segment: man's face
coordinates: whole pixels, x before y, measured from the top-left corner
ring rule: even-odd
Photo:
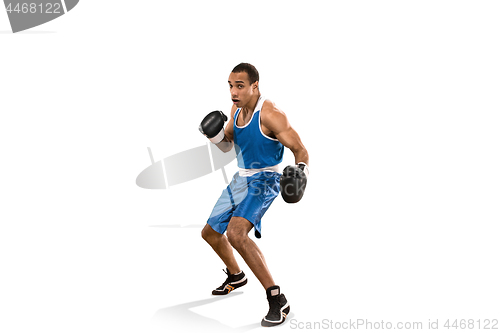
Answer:
[[[231,72],[228,81],[230,89],[231,98],[234,104],[238,107],[244,107],[250,100],[258,91],[257,89],[258,85],[258,81],[250,85],[248,75],[246,72],[235,73]]]

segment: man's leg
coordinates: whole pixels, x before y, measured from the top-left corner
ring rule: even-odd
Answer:
[[[265,289],[275,285],[262,253],[256,244],[248,236],[248,234],[253,227],[253,224],[246,219],[241,217],[232,217],[228,225],[227,234],[228,245],[232,245],[243,258],[251,270],[261,283]]]
[[[202,238],[209,244],[222,260],[225,264],[230,274],[236,274],[241,271],[235,259],[232,248],[226,236],[217,232],[207,223],[202,230]]]

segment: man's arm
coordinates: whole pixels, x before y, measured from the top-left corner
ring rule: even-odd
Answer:
[[[272,132],[275,136],[283,145],[291,150],[295,157],[295,164],[302,162],[309,166],[309,155],[298,134],[291,126],[284,112],[279,109],[271,101],[266,101],[262,107],[261,116],[261,120],[263,125]]]
[[[216,145],[219,149],[225,153],[229,152],[233,147],[234,146],[233,137],[233,131],[234,115],[237,108],[234,104],[231,110],[231,115],[224,132],[225,135],[223,140],[219,143]]]

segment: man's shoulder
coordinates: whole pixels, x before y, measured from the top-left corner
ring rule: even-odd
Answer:
[[[280,115],[284,115],[284,113],[273,101],[266,99],[263,103],[261,110],[261,115],[265,117],[269,117],[273,118]]]
[[[263,125],[275,133],[279,132],[280,127],[284,126],[288,123],[287,118],[284,112],[273,102],[267,99],[263,104],[261,111],[261,120]]]
[[[265,99],[262,105],[262,110],[265,111],[272,111],[276,108],[277,108],[276,104],[271,100],[267,99]]]

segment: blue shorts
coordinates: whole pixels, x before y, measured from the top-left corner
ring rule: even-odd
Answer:
[[[256,238],[261,238],[261,218],[278,195],[280,190],[279,180],[281,175],[280,173],[264,171],[249,177],[241,177],[237,171],[230,183],[223,192],[215,205],[211,214],[207,222],[214,230],[222,235],[227,229],[228,223],[233,216],[242,217],[246,219],[254,225]]]

